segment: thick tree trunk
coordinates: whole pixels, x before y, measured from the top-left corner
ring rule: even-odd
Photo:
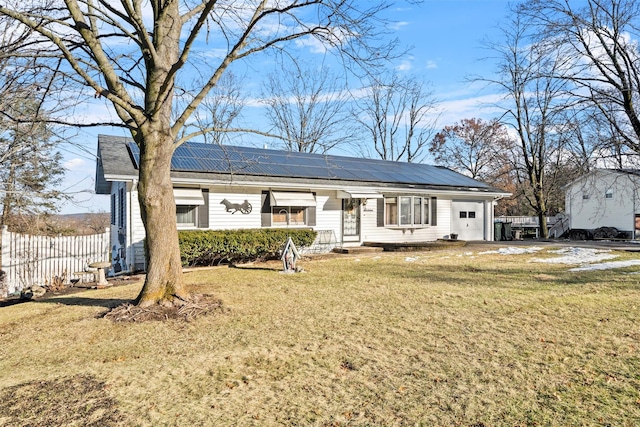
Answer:
[[[166,305],[179,304],[189,299],[183,280],[176,220],[176,210],[170,173],[171,158],[173,153],[173,139],[170,133],[154,132],[145,136],[144,144],[141,144],[140,169],[138,192],[142,220],[146,231],[146,250],[147,274],[143,288],[136,301],[139,306],[148,306],[156,304]]]
[[[535,196],[537,207],[537,213],[539,221],[539,230],[540,238],[548,238],[548,230],[546,216],[546,204],[543,191],[541,187],[535,190]]]
[[[539,213],[538,215],[540,227],[540,231],[539,229],[541,239],[542,238],[548,238],[548,230],[546,216],[544,213]]]

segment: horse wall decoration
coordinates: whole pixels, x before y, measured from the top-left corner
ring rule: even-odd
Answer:
[[[227,212],[231,212],[233,214],[239,211],[243,214],[249,214],[252,210],[252,205],[246,200],[241,204],[229,202],[226,198],[219,203],[225,206]]]

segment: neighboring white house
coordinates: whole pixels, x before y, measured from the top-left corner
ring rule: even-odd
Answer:
[[[569,218],[571,229],[592,230],[602,227],[613,227],[633,238],[640,238],[640,169],[596,169],[565,186],[565,211]]]
[[[229,229],[275,227],[312,227],[325,238],[329,235],[338,246],[361,245],[366,242],[395,243],[431,241],[457,234],[460,240],[493,240],[494,207],[497,200],[510,194],[445,168],[429,165],[347,157],[195,143],[185,143],[175,151],[172,162],[172,177],[177,208],[176,219],[180,229]],[[98,139],[98,155],[96,173],[96,194],[111,194],[112,256],[115,271],[144,269],[144,229],[141,221],[137,193],[139,149],[130,139],[101,135]]]

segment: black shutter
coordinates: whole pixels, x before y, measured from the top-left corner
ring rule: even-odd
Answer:
[[[271,227],[271,216],[270,195],[270,191],[262,191],[261,200],[261,227]]]
[[[377,207],[377,226],[380,227],[384,227],[384,198],[378,198],[376,199]]]
[[[118,202],[119,204],[119,214],[118,225],[120,228],[124,228],[126,223],[126,218],[125,195],[125,189],[120,187],[119,192]]]
[[[198,228],[209,228],[209,189],[202,189],[202,194],[204,201],[204,205],[198,205]]]
[[[117,194],[113,193],[111,195],[111,219],[110,224],[115,226],[116,224],[116,195]]]
[[[435,197],[431,197],[431,225],[436,227],[437,223],[437,198]]]

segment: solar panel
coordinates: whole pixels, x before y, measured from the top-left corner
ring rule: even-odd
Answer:
[[[399,162],[308,153],[302,153],[234,146],[225,146],[189,142],[183,144],[177,148],[172,159],[172,170],[176,171],[210,173],[233,173],[243,175],[268,176],[289,178],[330,179],[352,181],[423,185],[464,186],[464,187],[489,188],[489,186],[446,168],[423,164]],[[140,152],[136,144],[131,142],[127,146],[135,167],[139,170],[140,160]]]
[[[127,144],[131,158],[135,168],[138,169],[140,168],[140,154],[139,147],[134,143],[132,142]]]

